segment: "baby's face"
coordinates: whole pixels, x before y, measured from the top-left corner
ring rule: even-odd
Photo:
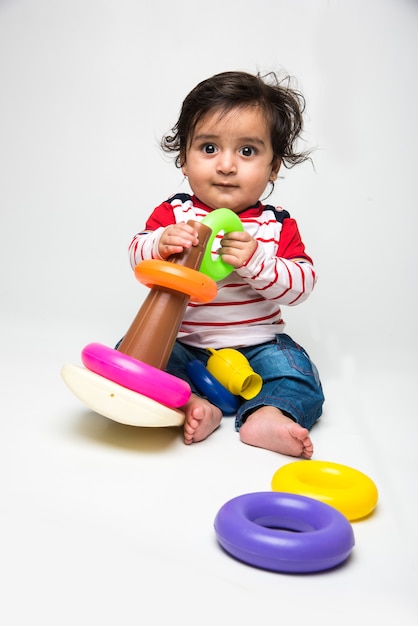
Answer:
[[[185,162],[182,169],[184,174],[188,177],[190,186],[194,194],[204,203],[213,209],[226,208],[238,213],[255,204],[264,192],[269,181],[275,181],[281,161],[273,162],[273,153],[268,125],[262,110],[258,106],[241,109],[235,109],[225,114],[217,112],[208,114],[197,124],[185,157]]]

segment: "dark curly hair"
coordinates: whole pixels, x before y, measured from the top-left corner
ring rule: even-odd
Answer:
[[[177,123],[161,140],[161,147],[166,153],[176,153],[175,165],[179,168],[184,164],[186,153],[191,141],[196,126],[206,115],[215,111],[226,113],[236,108],[245,108],[258,105],[264,109],[269,125],[274,158],[279,158],[285,167],[289,168],[310,158],[310,151],[297,151],[295,145],[301,134],[303,127],[303,113],[305,109],[305,98],[301,93],[290,86],[290,76],[280,80],[274,71],[264,75],[235,71],[230,71],[215,75],[199,83],[184,99]]]

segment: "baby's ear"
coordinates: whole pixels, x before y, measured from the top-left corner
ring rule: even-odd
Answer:
[[[273,182],[276,180],[281,166],[281,159],[279,158],[275,158],[272,163],[271,170],[270,181]]]
[[[184,176],[187,177],[187,169],[186,158],[186,154],[184,150],[180,150],[179,155],[179,159],[181,167],[181,170]]]

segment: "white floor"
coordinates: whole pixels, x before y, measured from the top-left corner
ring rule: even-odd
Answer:
[[[188,624],[275,623],[285,619],[294,624],[366,624],[368,620],[393,619],[403,626],[415,624],[418,614],[416,458],[417,422],[411,403],[416,385],[416,373],[378,371],[355,372],[346,366],[339,378],[324,381],[327,398],[325,415],[311,433],[316,445],[315,458],[349,465],[369,475],[379,488],[379,504],[370,518],[353,523],[356,545],[349,559],[337,569],[310,575],[291,575],[263,571],[234,560],[217,545],[213,524],[217,511],[228,499],[245,493],[270,490],[270,481],[276,469],[294,459],[240,444],[231,418],[225,418],[220,429],[205,442],[187,447],[182,442],[180,430],[125,427],[91,412],[70,392],[59,376],[62,365],[77,352],[77,331],[55,327],[54,332],[11,323],[2,329],[2,416],[0,428],[1,498],[0,502],[2,597],[0,608],[1,621],[8,626],[28,624]]]
[[[417,284],[418,126],[414,105],[418,92],[417,73],[412,70],[417,54],[418,3],[410,0],[260,0],[256,3],[219,0],[197,6],[193,1],[139,3],[132,0],[1,0],[0,5],[0,374],[0,625],[5,626],[207,626],[261,626],[418,624],[417,388],[418,384]],[[227,500],[245,493],[269,490],[274,471],[292,459],[241,444],[229,417],[207,441],[186,447],[179,429],[145,429],[122,426],[88,410],[68,389],[59,375],[64,363],[80,364],[81,348],[95,340],[113,346],[136,314],[140,291],[128,265],[127,246],[154,206],[176,191],[187,191],[179,171],[159,152],[158,141],[176,120],[183,97],[199,81],[215,73],[232,69],[290,72],[307,98],[306,147],[315,147],[314,163],[283,171],[270,202],[283,206],[296,218],[320,277],[315,295],[300,307],[284,311],[289,333],[309,350],[321,373],[326,397],[325,413],[312,432],[316,459],[346,464],[371,476],[379,490],[378,507],[368,519],[353,523],[356,544],[348,561],[331,572],[295,576],[264,571],[235,561],[218,546],[213,526],[216,513]]]

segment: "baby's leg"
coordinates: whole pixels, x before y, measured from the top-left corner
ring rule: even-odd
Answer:
[[[286,455],[310,459],[313,454],[313,445],[309,435],[309,431],[282,413],[279,409],[269,406],[263,406],[248,416],[245,422],[241,427],[239,432],[241,440],[247,444],[263,448]]]
[[[218,428],[222,418],[222,412],[207,400],[192,393],[190,400],[183,408],[186,417],[184,427],[184,442],[187,444],[195,443],[204,440]]]

